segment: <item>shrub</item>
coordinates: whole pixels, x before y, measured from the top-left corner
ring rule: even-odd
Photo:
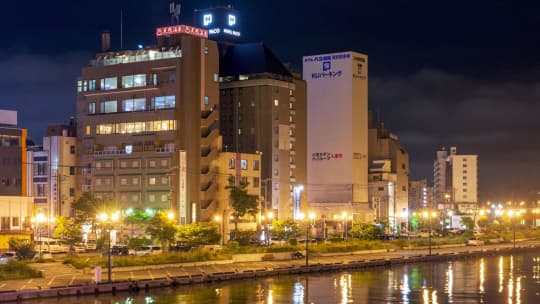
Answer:
[[[32,259],[35,254],[34,250],[33,249],[33,243],[26,239],[22,239],[10,238],[9,241],[9,247],[16,252],[17,257],[20,259]]]
[[[33,278],[37,278],[42,277],[42,273],[40,271],[33,269],[25,263],[20,261],[11,261],[4,265],[0,265],[0,280],[18,279]]]
[[[297,239],[295,238],[290,238],[288,242],[290,246],[291,245],[292,246],[296,246],[298,243]]]

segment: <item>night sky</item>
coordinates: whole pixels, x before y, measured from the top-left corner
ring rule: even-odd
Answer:
[[[264,41],[283,61],[300,70],[301,56],[327,52],[354,50],[369,55],[369,109],[376,111],[389,129],[397,134],[410,155],[412,179],[426,178],[432,183],[432,165],[436,150],[442,147],[458,146],[458,153],[479,155],[479,172],[481,201],[538,198],[540,189],[540,134],[539,104],[540,94],[540,3],[519,1],[320,1],[316,0],[262,1],[192,1],[182,1],[182,23],[193,23],[193,9],[230,3],[241,12],[242,33],[245,41]],[[19,126],[29,129],[32,138],[39,143],[48,124],[67,122],[75,113],[76,79],[80,71],[100,48],[100,34],[105,29],[112,31],[113,47],[119,48],[120,9],[124,11],[124,46],[132,50],[139,44],[154,44],[154,27],[169,25],[168,0],[115,1],[111,0],[75,1],[53,1],[2,1],[0,52],[0,108],[19,110]]]

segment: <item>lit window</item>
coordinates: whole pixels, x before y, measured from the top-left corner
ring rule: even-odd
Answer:
[[[209,100],[208,96],[204,96],[204,104],[207,105],[209,104]]]
[[[234,169],[235,167],[235,160],[236,159],[233,158],[229,159],[228,168],[230,169]]]
[[[218,82],[219,80],[219,75],[216,73],[215,72],[213,76],[214,78],[214,82]]]
[[[247,160],[242,159],[241,162],[241,169],[243,170],[247,170],[248,168],[248,164]]]
[[[156,179],[155,177],[151,177],[148,179],[149,185],[155,185],[156,183]]]
[[[274,105],[277,106],[279,106],[279,100],[277,99],[274,100]]]
[[[109,77],[100,80],[100,86],[101,90],[110,90],[117,89],[117,77]]]
[[[91,102],[90,104],[89,102],[88,109],[88,114],[95,114],[96,104],[95,102]]]
[[[122,79],[122,87],[124,88],[141,87],[146,86],[146,74],[137,74],[135,75],[131,75],[123,76]]]
[[[175,108],[175,96],[173,95],[171,96],[159,96],[152,99],[152,108],[156,110],[163,109],[168,109]]]
[[[131,145],[126,145],[125,148],[125,153],[128,154],[132,154],[133,150],[133,146]]]
[[[104,101],[100,103],[100,112],[103,113],[116,113],[117,111],[117,101],[115,100],[111,101]]]
[[[88,83],[89,87],[88,90],[91,91],[95,91],[96,89],[96,80],[89,80]]]
[[[146,108],[146,99],[144,98],[137,98],[133,99],[129,99],[123,100],[122,109],[125,112],[140,111],[144,111]]]
[[[91,126],[87,125],[85,127],[85,135],[90,136],[91,134]]]

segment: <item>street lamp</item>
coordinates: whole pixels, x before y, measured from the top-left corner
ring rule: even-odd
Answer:
[[[272,213],[271,211],[267,213],[266,221],[267,219],[266,228],[266,242],[268,246],[270,243],[270,226],[274,216],[273,211]]]
[[[214,218],[215,221],[219,224],[221,224],[221,239],[220,241],[222,247],[224,244],[224,222],[223,218],[219,215],[215,215]]]
[[[432,253],[432,241],[431,243],[432,235],[432,219],[437,217],[437,212],[433,211],[432,212],[426,211],[424,211],[423,214],[422,214],[425,219],[429,219],[429,226],[428,245],[429,255],[433,254]]]
[[[108,282],[111,283],[112,281],[112,274],[111,251],[111,228],[113,224],[119,220],[120,215],[118,211],[117,212],[111,213],[109,214],[105,212],[101,213],[95,217],[102,223],[102,225],[107,227],[108,237],[107,253],[108,259],[107,258],[108,276]]]
[[[513,249],[517,248],[516,247],[516,233],[515,224],[515,220],[514,218],[521,216],[522,211],[520,210],[508,210],[508,215],[510,219],[512,227],[513,233]]]
[[[55,221],[54,217],[47,218],[43,213],[38,213],[36,216],[31,219],[31,221],[34,225],[34,230],[33,237],[35,241],[35,232],[36,228],[38,230],[39,240],[39,257],[41,260],[42,254],[42,224],[47,223],[47,227],[49,227],[49,224],[54,222]]]

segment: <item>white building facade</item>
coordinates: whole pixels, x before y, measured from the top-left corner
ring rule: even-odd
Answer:
[[[303,57],[303,78],[307,83],[307,188],[307,201],[310,209],[319,209],[333,212],[335,208],[347,208],[350,213],[361,215],[356,217],[361,219],[362,209],[368,208],[368,71],[368,59],[366,55],[354,52],[344,52]]]

